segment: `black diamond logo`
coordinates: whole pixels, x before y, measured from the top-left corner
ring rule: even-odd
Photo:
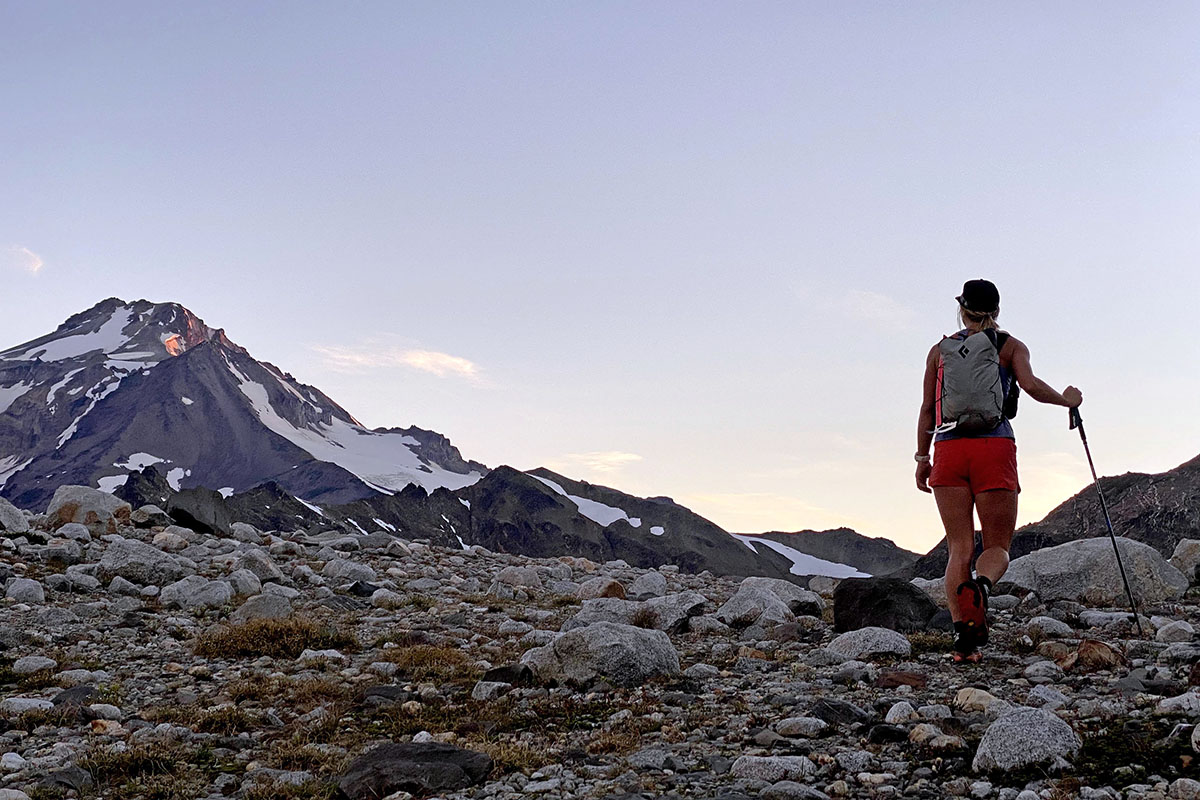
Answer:
[[[965,344],[959,348],[958,352],[961,357],[965,358],[969,355],[970,351],[968,347]]]

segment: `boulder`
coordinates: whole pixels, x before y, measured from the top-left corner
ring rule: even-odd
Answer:
[[[748,577],[742,581],[737,592],[716,612],[718,620],[735,627],[746,627],[753,624],[768,627],[795,620],[797,615],[821,616],[826,605],[820,596],[785,580],[763,577]]]
[[[53,531],[70,522],[85,524],[93,534],[112,534],[118,532],[118,526],[130,524],[131,507],[128,503],[108,493],[85,486],[63,485],[56,490],[47,509],[47,526]]]
[[[36,580],[28,578],[15,578],[8,584],[5,594],[7,598],[19,603],[40,604],[45,602],[45,594],[43,586]]]
[[[167,514],[178,524],[201,533],[219,534],[225,536],[230,535],[232,522],[230,512],[224,498],[219,492],[201,487],[196,487],[175,493],[167,501]]]
[[[1046,709],[1018,707],[1001,715],[987,729],[979,745],[973,761],[973,769],[977,772],[991,772],[1010,771],[1054,762],[1060,758],[1071,758],[1081,749],[1082,741],[1067,722]]]
[[[594,577],[581,584],[576,592],[576,597],[581,600],[586,600],[600,598],[611,598],[626,599],[625,589],[619,581],[606,577]]]
[[[238,541],[250,544],[261,545],[264,540],[262,534],[254,526],[244,522],[233,522],[230,527],[230,533],[231,537]]]
[[[251,547],[244,552],[235,564],[236,568],[248,570],[263,583],[274,581],[281,581],[284,577],[283,573],[268,553],[260,549]]]
[[[1200,540],[1194,539],[1181,539],[1177,544],[1169,563],[1177,569],[1192,583],[1196,583],[1198,579],[1197,568],[1200,564]]]
[[[740,756],[731,767],[730,774],[735,777],[747,778],[774,783],[780,781],[802,779],[816,774],[816,765],[806,756],[748,756]]]
[[[18,509],[5,499],[0,496],[0,531],[18,535],[28,532],[30,527],[24,513]]]
[[[929,622],[939,609],[926,593],[909,582],[898,578],[848,578],[841,581],[833,591],[834,631],[843,632],[868,627],[880,627],[907,633],[926,629]]]
[[[109,580],[116,576],[144,585],[158,585],[178,580],[185,575],[186,569],[177,558],[140,541],[129,539],[118,539],[109,544],[100,561],[98,570],[101,580]]]
[[[525,651],[520,662],[532,668],[541,680],[583,684],[602,678],[623,686],[637,685],[654,676],[679,674],[680,670],[678,654],[666,633],[612,622],[601,622],[564,633],[548,645]]]
[[[192,575],[162,587],[159,597],[161,603],[166,606],[177,606],[184,609],[199,609],[223,606],[231,601],[234,593],[230,584],[224,581],[212,581],[198,575]]]
[[[1001,582],[1035,592],[1043,602],[1065,599],[1100,606],[1124,605],[1128,603],[1111,540],[1106,537],[1078,540],[1036,551],[1013,561]],[[1178,600],[1188,588],[1188,581],[1180,571],[1170,564],[1151,546],[1119,536],[1117,542],[1130,584],[1141,604]]]
[[[911,654],[911,645],[907,637],[891,629],[880,627],[867,627],[849,631],[838,636],[829,644],[827,649],[849,659],[861,659],[879,655],[894,655],[905,657]]]
[[[537,570],[532,567],[510,566],[500,570],[495,580],[500,583],[506,585],[539,589],[543,588],[543,583]]]
[[[327,561],[322,571],[323,576],[348,583],[355,581],[373,582],[377,580],[375,571],[368,565],[342,558],[334,558]]]
[[[171,519],[162,509],[155,505],[142,505],[131,513],[131,521],[134,526],[140,529],[146,529],[158,526],[164,527],[171,524]]]
[[[92,541],[92,537],[90,532],[86,526],[79,523],[67,523],[58,529],[57,534],[62,538],[85,543]]]
[[[291,602],[286,598],[278,595],[268,594],[263,594],[250,597],[237,609],[230,615],[230,621],[235,624],[239,624],[258,619],[282,619],[288,617],[292,611]]]
[[[652,570],[636,578],[629,588],[627,593],[630,598],[636,600],[645,600],[650,598],[664,596],[667,592],[667,581],[664,575],[657,571]]]
[[[611,622],[661,630],[671,633],[687,632],[691,618],[701,615],[708,601],[703,595],[690,591],[654,598],[642,603],[614,598],[600,598],[584,601],[581,610],[563,624],[562,631],[569,631],[599,622]]]
[[[355,759],[338,782],[338,791],[348,800],[372,800],[403,792],[420,796],[460,790],[482,782],[492,768],[492,759],[486,754],[436,742],[394,742],[381,745]]]

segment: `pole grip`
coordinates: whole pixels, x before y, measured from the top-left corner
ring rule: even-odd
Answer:
[[[1069,408],[1069,429],[1074,431],[1077,427],[1082,430],[1082,419],[1078,407]]]

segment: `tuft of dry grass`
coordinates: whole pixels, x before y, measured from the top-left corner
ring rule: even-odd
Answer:
[[[416,645],[409,647],[398,647],[385,650],[382,657],[386,660],[396,664],[398,668],[408,680],[417,681],[433,680],[437,682],[463,684],[472,683],[478,679],[481,673],[473,664],[471,658],[460,649],[448,646]]]
[[[349,761],[349,755],[330,752],[316,745],[303,735],[296,735],[291,738],[275,741],[265,759],[270,766],[278,769],[307,771],[320,775],[332,775],[341,773]]]
[[[304,617],[293,616],[283,619],[260,619],[234,625],[222,625],[205,631],[197,641],[195,652],[197,656],[217,658],[252,657],[296,658],[306,649],[333,649],[354,651],[358,649],[358,644],[353,635],[332,625]]]
[[[907,635],[911,646],[911,658],[926,653],[948,653],[953,646],[954,640],[952,635],[943,631],[918,631]]]
[[[528,772],[558,761],[547,747],[536,747],[521,742],[509,741],[470,741],[469,748],[484,752],[493,759],[494,770],[502,774],[514,772]]]
[[[635,611],[630,620],[630,624],[636,627],[646,629],[654,629],[658,622],[658,614],[652,609],[643,605]]]
[[[246,800],[330,800],[336,796],[336,785],[327,781],[314,780],[299,784],[288,784],[272,782],[259,782],[250,787],[242,797]]]
[[[587,752],[594,755],[605,754],[611,754],[626,755],[635,751],[641,746],[643,740],[641,731],[635,727],[621,727],[614,729],[602,731],[591,739],[587,746]]]

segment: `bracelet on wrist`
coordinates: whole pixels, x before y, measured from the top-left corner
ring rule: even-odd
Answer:
[[[919,463],[931,462],[931,456],[928,454],[914,453],[914,460]]]

